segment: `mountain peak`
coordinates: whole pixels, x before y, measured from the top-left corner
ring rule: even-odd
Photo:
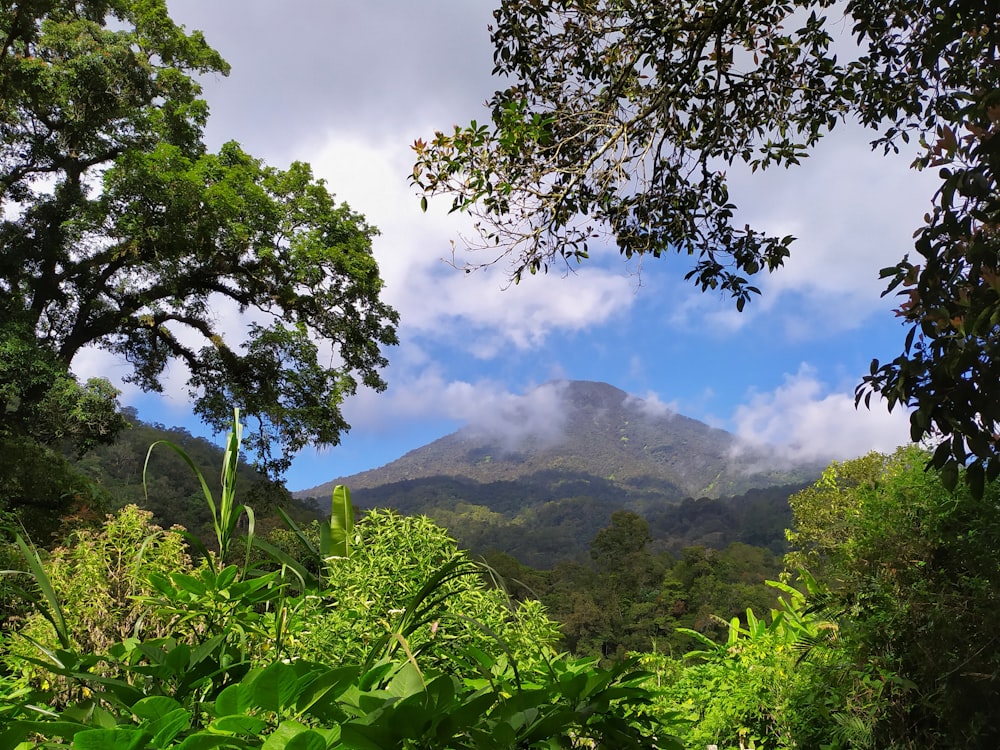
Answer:
[[[563,380],[561,381],[550,381],[553,386],[563,389],[563,395],[567,404],[578,408],[618,408],[629,396],[625,391],[604,382]]]
[[[296,494],[300,496],[324,496],[339,482],[356,490],[429,477],[447,477],[480,483],[518,481],[527,476],[554,472],[577,476],[587,475],[616,484],[623,495],[655,487],[672,501],[689,497],[722,497],[793,480],[801,472],[778,461],[772,453],[746,450],[733,435],[673,412],[657,400],[640,399],[607,383],[590,381],[556,380],[544,384],[515,399],[504,402],[460,430],[413,451],[384,467],[341,479]]]

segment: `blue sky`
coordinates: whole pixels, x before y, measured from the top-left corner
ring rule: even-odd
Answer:
[[[172,16],[190,29],[200,29],[233,66],[232,75],[203,81],[212,116],[207,135],[213,148],[232,138],[275,167],[306,160],[337,195],[381,229],[374,248],[387,284],[386,299],[401,312],[400,345],[389,351],[388,392],[359,394],[343,407],[353,429],[336,449],[302,451],[287,476],[289,488],[301,489],[385,463],[464,424],[502,412],[536,386],[555,378],[602,380],[753,440],[776,443],[795,456],[846,458],[874,449],[888,450],[907,439],[906,414],[854,411],[853,391],[872,359],[898,355],[905,332],[891,314],[892,300],[880,299],[879,269],[901,259],[930,202],[934,183],[908,169],[908,157],[884,158],[867,150],[870,134],[847,127],[831,136],[801,168],[752,176],[731,170],[733,200],[740,208],[739,218],[761,229],[798,236],[788,266],[762,282],[764,294],[739,315],[730,301],[684,283],[685,259],[674,256],[630,264],[608,249],[567,274],[558,270],[507,289],[504,267],[466,275],[445,263],[468,222],[446,212],[445,199],[423,214],[406,178],[413,165],[409,145],[416,139],[487,114],[482,104],[498,85],[490,79],[489,3],[464,0],[372,0],[366,1],[167,0]],[[173,371],[163,395],[148,395],[123,386],[122,402],[137,407],[141,418],[207,434],[191,414],[182,371]],[[104,353],[88,352],[73,364],[78,374],[119,378],[127,367]]]

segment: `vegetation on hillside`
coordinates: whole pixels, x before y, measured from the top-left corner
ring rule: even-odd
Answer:
[[[627,661],[605,670],[592,662],[562,658],[551,648],[556,628],[536,603],[512,604],[443,533],[424,520],[374,513],[355,524],[347,490],[335,492],[331,517],[305,530],[289,519],[288,533],[257,540],[251,510],[239,503],[235,488],[240,429],[236,426],[228,442],[220,494],[204,489],[216,536],[212,552],[199,544],[188,554],[179,531],[152,527],[148,513],[129,506],[98,529],[77,532],[69,544],[46,556],[15,535],[4,547],[20,551],[23,572],[3,586],[22,589],[36,604],[33,610],[8,612],[0,638],[0,747],[158,748],[358,748],[421,747],[488,748],[598,746],[629,748],[678,747],[654,712],[646,674]],[[243,517],[250,521],[245,534],[238,533]]]
[[[429,520],[374,511],[355,523],[348,491],[337,489],[329,518],[303,527],[285,514],[286,528],[258,537],[253,513],[236,492],[239,432],[229,440],[220,493],[203,490],[215,537],[210,550],[193,536],[153,525],[150,513],[129,505],[103,523],[79,528],[51,553],[33,548],[11,530],[0,550],[10,568],[0,585],[5,618],[0,636],[0,747],[241,748],[514,747],[765,748],[890,749],[992,747],[1000,736],[991,708],[1000,696],[997,606],[1000,484],[990,483],[979,500],[968,490],[949,491],[925,466],[927,455],[913,448],[832,465],[818,482],[794,496],[788,571],[761,598],[759,580],[776,573],[775,558],[765,550],[738,544],[716,553],[692,547],[679,559],[651,552],[649,524],[638,514],[619,510],[590,543],[591,566],[569,564],[535,572],[502,555],[491,569],[475,563]],[[567,650],[598,655],[584,660],[556,652],[559,639]]]

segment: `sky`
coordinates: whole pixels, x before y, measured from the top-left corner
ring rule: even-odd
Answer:
[[[908,419],[903,411],[855,410],[853,392],[874,357],[887,360],[901,353],[905,330],[891,312],[894,300],[880,297],[879,269],[896,263],[908,251],[935,189],[933,182],[909,169],[906,156],[887,158],[868,149],[872,133],[845,126],[824,140],[802,167],[753,175],[730,169],[732,201],[739,206],[738,220],[759,229],[798,237],[785,268],[759,281],[763,293],[738,314],[732,300],[685,283],[686,259],[674,256],[627,263],[611,248],[598,249],[586,264],[509,285],[504,265],[467,275],[450,265],[454,240],[461,261],[468,220],[447,213],[448,198],[433,201],[425,214],[409,181],[413,141],[473,120],[489,120],[484,103],[501,83],[491,78],[492,52],[488,32],[492,2],[463,0],[324,0],[167,0],[173,20],[204,35],[232,66],[231,76],[208,76],[202,81],[212,114],[205,136],[212,149],[231,139],[276,168],[305,160],[337,196],[381,230],[373,248],[386,284],[384,298],[400,312],[399,345],[387,350],[386,392],[361,391],[342,407],[352,429],[337,448],[302,450],[285,477],[293,491],[387,463],[470,422],[483,422],[530,402],[532,389],[555,379],[598,380],[750,440],[771,442],[797,457],[847,459],[872,450],[891,450],[908,439]],[[182,372],[173,371],[163,394],[149,395],[119,382],[128,366],[93,350],[73,363],[78,376],[104,375],[122,387],[121,403],[137,408],[140,418],[212,436],[193,416]]]

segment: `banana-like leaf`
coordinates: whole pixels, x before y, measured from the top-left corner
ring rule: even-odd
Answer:
[[[344,485],[337,485],[334,489],[332,495],[332,508],[329,526],[329,548],[323,550],[325,557],[338,557],[349,558],[354,527],[354,512],[349,488]]]
[[[70,637],[61,606],[50,580],[45,571],[37,550],[30,548],[19,534],[15,536],[15,541],[21,551],[29,569],[48,605],[47,609],[42,608],[42,613],[52,624],[62,647],[67,650],[72,648]]]
[[[203,494],[211,513],[219,551],[219,562],[224,565],[235,530],[241,514],[246,513],[248,520],[248,539],[252,540],[254,534],[255,518],[251,509],[242,505],[235,505],[235,488],[239,459],[239,453],[242,437],[242,425],[239,420],[240,410],[234,408],[233,427],[227,436],[227,445],[222,464],[221,479],[221,495],[218,505],[202,472],[182,447],[168,440],[158,440],[149,447],[143,469],[143,483],[145,491],[147,485],[146,478],[149,462],[155,446],[162,444],[174,451],[192,470],[200,483]],[[251,544],[247,544],[247,567],[249,564],[249,553]],[[204,550],[203,545],[198,545],[200,550]],[[190,540],[194,538],[186,534]]]

